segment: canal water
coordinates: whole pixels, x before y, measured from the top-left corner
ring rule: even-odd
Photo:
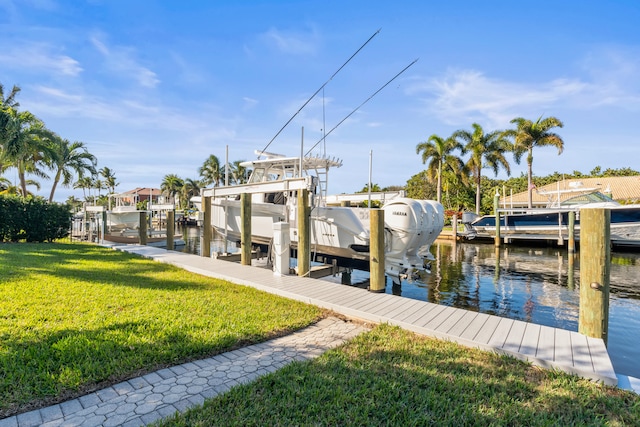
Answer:
[[[438,241],[431,247],[435,260],[431,265],[431,273],[412,281],[403,281],[399,287],[387,281],[386,293],[430,302],[574,331],[578,331],[580,257],[578,253],[571,257],[565,248],[543,247],[528,247],[509,245],[496,250],[492,244],[476,243],[457,243]],[[640,252],[613,252],[611,257],[610,290],[610,307],[608,349],[616,373],[640,378]],[[186,227],[183,231],[186,252],[198,254],[200,233],[198,227]],[[353,271],[352,284],[366,286],[368,272]]]

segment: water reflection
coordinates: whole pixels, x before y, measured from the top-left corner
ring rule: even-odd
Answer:
[[[566,248],[506,246],[495,248],[493,244],[437,242],[431,249],[435,259],[432,263],[431,274],[422,274],[418,280],[404,281],[399,285],[395,285],[388,279],[386,292],[396,295],[539,324],[578,331],[580,259],[579,254],[568,254]],[[640,352],[640,344],[637,339],[640,335],[640,253],[613,252],[611,257],[610,288],[610,308],[608,348],[616,372],[640,378],[640,366],[637,362]],[[185,240],[185,252],[199,253],[199,228],[186,226],[182,233]],[[352,284],[362,284],[368,281],[368,272],[354,271],[351,276]]]

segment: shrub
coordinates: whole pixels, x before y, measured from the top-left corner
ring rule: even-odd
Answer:
[[[0,242],[8,241],[15,242],[23,240],[30,242],[48,242],[68,236],[71,219],[71,213],[68,206],[55,203],[50,203],[40,197],[34,197],[23,198],[13,195],[1,195],[0,200]]]

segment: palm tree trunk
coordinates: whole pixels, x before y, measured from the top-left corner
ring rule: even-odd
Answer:
[[[49,202],[50,204],[53,200],[54,195],[57,185],[58,181],[56,180],[54,180],[50,194],[49,198]]]
[[[477,175],[476,182],[476,215],[480,215],[481,194],[481,173],[479,170]]]
[[[532,209],[532,194],[533,190],[532,179],[532,164],[528,162],[528,208]]]
[[[54,194],[61,175],[61,169],[59,169],[53,181],[53,182],[49,198],[49,199],[50,204],[53,200]]]
[[[442,161],[439,162],[438,170],[437,191],[437,202],[441,204],[442,188]]]
[[[18,175],[20,183],[21,190],[22,192],[22,196],[26,198],[27,197],[26,178],[25,173],[23,169],[19,163],[18,170]]]

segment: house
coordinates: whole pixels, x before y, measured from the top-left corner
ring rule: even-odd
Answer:
[[[169,197],[163,194],[161,190],[157,188],[141,187],[137,187],[137,188],[110,196],[117,199],[119,205],[127,205],[134,206],[140,202],[146,202],[151,200],[151,204],[155,206],[162,205],[174,205],[174,201],[172,197]]]
[[[533,208],[541,208],[546,207],[553,201],[563,201],[582,192],[590,191],[598,191],[613,198],[615,200],[623,204],[640,203],[640,175],[633,176],[584,178],[567,179],[533,189],[532,198],[532,202]],[[524,208],[528,207],[528,192],[523,192],[515,194],[510,194],[508,189],[506,189],[506,194],[501,194],[500,204],[502,208]]]

